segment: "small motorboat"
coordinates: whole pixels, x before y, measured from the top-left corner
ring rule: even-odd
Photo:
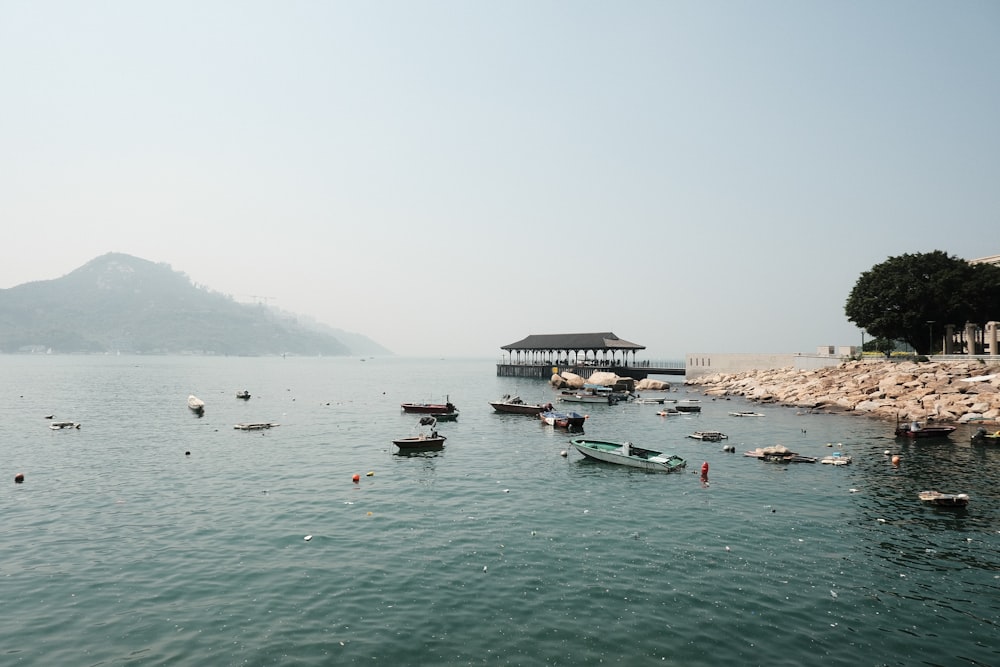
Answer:
[[[234,429],[249,431],[256,430],[265,430],[279,426],[279,423],[261,422],[255,422],[251,423],[242,423],[234,425]]]
[[[641,396],[634,399],[635,404],[662,404],[665,402],[665,398],[661,397],[643,397]]]
[[[80,424],[76,422],[68,421],[57,421],[49,424],[49,428],[53,430],[72,429],[80,429]]]
[[[852,463],[852,457],[848,455],[844,455],[840,453],[836,453],[826,456],[820,459],[820,463],[834,465],[847,465]]]
[[[975,444],[1000,444],[1000,429],[993,433],[989,433],[984,427],[980,426],[971,436],[971,442]]]
[[[535,416],[545,411],[550,411],[554,408],[551,402],[543,404],[532,404],[526,403],[518,396],[512,396],[508,394],[496,401],[491,401],[490,404],[496,412],[502,413],[517,414]]]
[[[426,449],[439,448],[443,447],[446,437],[433,432],[429,435],[421,434],[417,436],[395,439],[391,442],[401,450],[418,449]]]
[[[764,417],[764,414],[751,411],[738,411],[736,412],[729,412],[729,416],[740,417]]]
[[[665,416],[678,415],[682,413],[674,407],[666,407],[656,412],[656,416]]]
[[[744,456],[755,458],[766,462],[777,463],[816,463],[818,459],[814,457],[803,456],[786,448],[784,445],[775,445],[767,447],[759,448],[745,452]]]
[[[249,400],[251,396],[247,390],[236,391],[236,398],[238,399]]]
[[[443,447],[446,437],[439,434],[435,429],[437,421],[431,414],[420,418],[415,428],[419,431],[414,435],[409,437],[399,438],[392,441],[400,450],[431,449],[438,449]]]
[[[683,399],[676,402],[675,406],[678,411],[683,412],[701,412],[701,404],[695,399]]]
[[[964,493],[956,494],[948,494],[933,490],[919,492],[919,499],[923,502],[934,505],[952,507],[963,507],[967,505],[970,499],[968,495]]]
[[[649,470],[668,472],[681,471],[686,465],[686,461],[678,456],[665,454],[659,451],[638,447],[629,442],[615,442],[574,438],[570,442],[580,453],[589,458],[606,462]]]
[[[552,426],[567,429],[578,429],[582,428],[588,416],[572,411],[568,412],[550,411],[544,411],[538,414],[540,419],[543,423]]]
[[[916,439],[949,437],[956,430],[956,426],[946,425],[925,425],[918,421],[914,420],[908,425],[897,423],[895,430],[896,437],[903,437]]]
[[[724,439],[728,439],[728,435],[718,431],[697,431],[687,436],[687,437],[703,441],[716,442],[720,441]]]
[[[203,400],[193,395],[189,395],[187,402],[188,407],[194,412],[199,415],[203,414],[205,406],[205,404]]]
[[[457,412],[457,407],[446,398],[446,403],[401,403],[402,412],[409,413],[432,414],[447,413]]]

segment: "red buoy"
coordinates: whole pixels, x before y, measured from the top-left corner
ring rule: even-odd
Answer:
[[[358,483],[360,479],[360,475],[358,474],[354,474],[352,478],[352,481],[356,483]]]
[[[15,484],[16,483],[23,483],[24,479],[24,474],[19,472],[14,477]]]
[[[704,462],[701,468],[701,474],[703,477],[707,477],[709,469],[709,464],[706,462]]]

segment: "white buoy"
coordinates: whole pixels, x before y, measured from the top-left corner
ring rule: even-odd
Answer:
[[[306,541],[311,541],[311,540],[313,536],[311,535],[307,535],[302,538]]]

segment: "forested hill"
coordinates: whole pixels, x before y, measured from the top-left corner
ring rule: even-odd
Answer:
[[[44,351],[75,353],[263,355],[353,355],[390,354],[387,350],[363,336],[332,329],[262,305],[239,304],[230,297],[193,284],[187,276],[166,266],[124,254],[110,253],[97,258],[61,278],[28,283],[0,291],[0,353]]]

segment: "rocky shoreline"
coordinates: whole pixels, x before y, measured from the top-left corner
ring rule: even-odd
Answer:
[[[970,360],[941,362],[849,361],[838,366],[812,370],[798,370],[791,368],[749,371],[735,374],[714,374],[686,380],[685,385],[699,388],[708,396],[740,396],[752,401],[825,411],[861,414],[885,420],[996,424],[1000,423],[1000,364]]]

